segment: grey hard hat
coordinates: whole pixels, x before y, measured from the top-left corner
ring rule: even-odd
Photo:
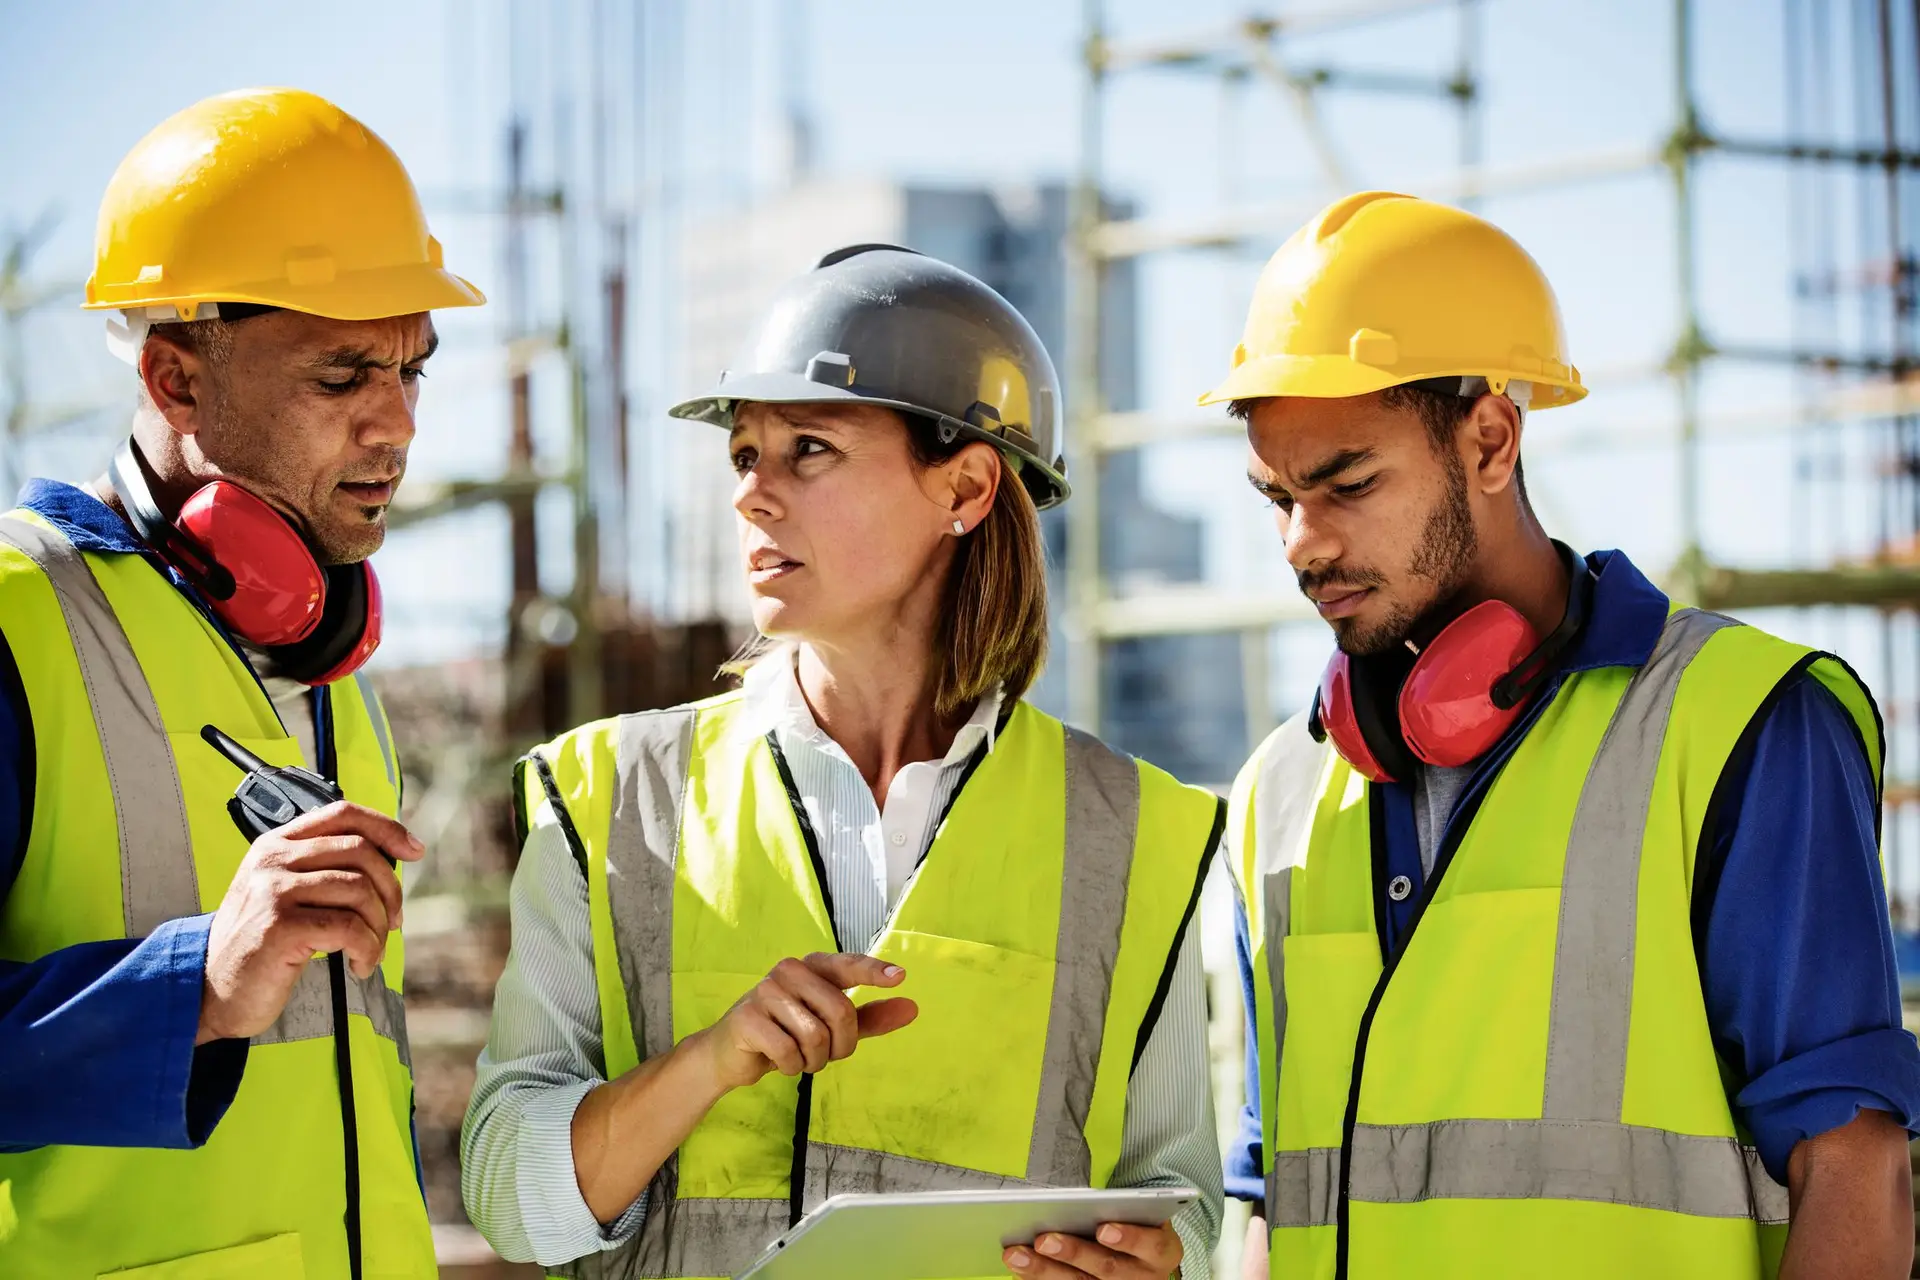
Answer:
[[[948,263],[899,246],[865,244],[835,250],[781,291],[712,391],[672,406],[671,415],[731,427],[733,408],[740,402],[805,403],[857,400],[930,418],[943,441],[966,437],[991,443],[1011,457],[1036,506],[1044,510],[1067,497],[1059,384],[1051,359],[1035,332],[1015,308],[987,285]]]

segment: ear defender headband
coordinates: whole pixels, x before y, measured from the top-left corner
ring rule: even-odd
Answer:
[[[1571,547],[1555,542],[1571,579],[1567,609],[1559,625],[1543,639],[1517,610],[1503,601],[1489,600],[1471,607],[1441,630],[1422,650],[1356,657],[1337,650],[1324,670],[1309,718],[1309,729],[1316,741],[1331,740],[1344,761],[1373,782],[1405,781],[1420,764],[1457,768],[1482,756],[1515,723],[1551,675],[1556,662],[1583,630],[1590,613],[1595,574]]]
[[[341,679],[363,666],[381,642],[381,589],[369,563],[322,567],[300,531],[269,504],[232,481],[214,480],[189,496],[175,521],[166,520],[153,498],[142,459],[130,438],[116,451],[107,473],[137,532],[205,598],[216,617],[241,640],[270,654],[274,672],[316,687]]]

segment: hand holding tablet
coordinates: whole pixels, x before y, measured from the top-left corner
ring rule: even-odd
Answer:
[[[1167,1276],[1179,1260],[1178,1238],[1163,1228],[1198,1195],[1185,1186],[1109,1190],[1032,1188],[897,1195],[841,1195],[829,1199],[767,1250],[739,1280],[840,1280],[852,1274],[867,1280],[952,1280],[1009,1274],[1015,1248],[1027,1252],[1029,1266],[1010,1273],[1051,1279],[1087,1273],[1072,1263],[1119,1254],[1138,1265],[1140,1275]],[[1112,1245],[1096,1242],[1096,1234],[1106,1225],[1119,1226],[1122,1238]],[[1058,1239],[1059,1252],[1039,1252],[1039,1243]]]

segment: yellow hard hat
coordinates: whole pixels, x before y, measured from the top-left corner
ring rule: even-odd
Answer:
[[[290,88],[239,90],[208,98],[170,117],[141,140],[117,167],[103,199],[97,224],[95,266],[85,288],[87,310],[122,309],[141,321],[198,318],[205,303],[235,302],[272,306],[344,320],[372,319],[484,303],[480,290],[443,268],[441,245],[429,232],[413,182],[390,147],[351,115],[316,95]]]
[[[1432,378],[1482,379],[1494,393],[1523,392],[1514,398],[1541,409],[1575,402],[1587,393],[1569,359],[1558,304],[1540,267],[1515,240],[1486,220],[1449,206],[1393,192],[1362,192],[1334,202],[1292,235],[1270,259],[1259,278],[1229,377],[1199,399],[1201,404],[1280,396],[1338,399]]]

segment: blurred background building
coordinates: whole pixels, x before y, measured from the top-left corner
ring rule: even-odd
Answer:
[[[505,1274],[463,1222],[453,1157],[506,938],[507,764],[530,743],[593,716],[698,697],[748,630],[720,437],[664,410],[718,374],[765,299],[829,248],[864,241],[904,243],[965,266],[1020,306],[1054,354],[1067,384],[1074,499],[1046,519],[1057,601],[1055,658],[1033,698],[1192,781],[1224,786],[1253,742],[1306,700],[1330,643],[1295,591],[1266,512],[1246,487],[1238,424],[1188,406],[1226,365],[1257,268],[1285,235],[1336,192],[1386,186],[1474,206],[1516,234],[1554,279],[1591,398],[1527,423],[1528,490],[1549,529],[1581,547],[1621,547],[1674,593],[1842,654],[1877,692],[1889,731],[1886,862],[1904,968],[1920,969],[1920,284],[1920,44],[1915,7],[1876,0],[1211,0],[904,6],[869,0],[335,0],[325,14],[207,0],[188,17],[97,2],[0,4],[0,74],[10,121],[0,145],[0,490],[30,474],[93,475],[128,420],[133,384],[74,306],[88,264],[92,206],[119,156],[163,116],[212,91],[287,82],[331,96],[383,134],[415,172],[450,263],[489,291],[489,309],[444,316],[409,476],[379,562],[389,600],[388,643],[376,663],[407,773],[408,819],[433,852],[409,886],[409,1000],[429,1196],[449,1275]],[[1205,910],[1223,1135],[1239,1099],[1239,1004],[1223,885],[1212,885]],[[99,91],[101,66],[140,70],[141,93]],[[1241,1220],[1231,1215],[1218,1265],[1232,1267]]]

